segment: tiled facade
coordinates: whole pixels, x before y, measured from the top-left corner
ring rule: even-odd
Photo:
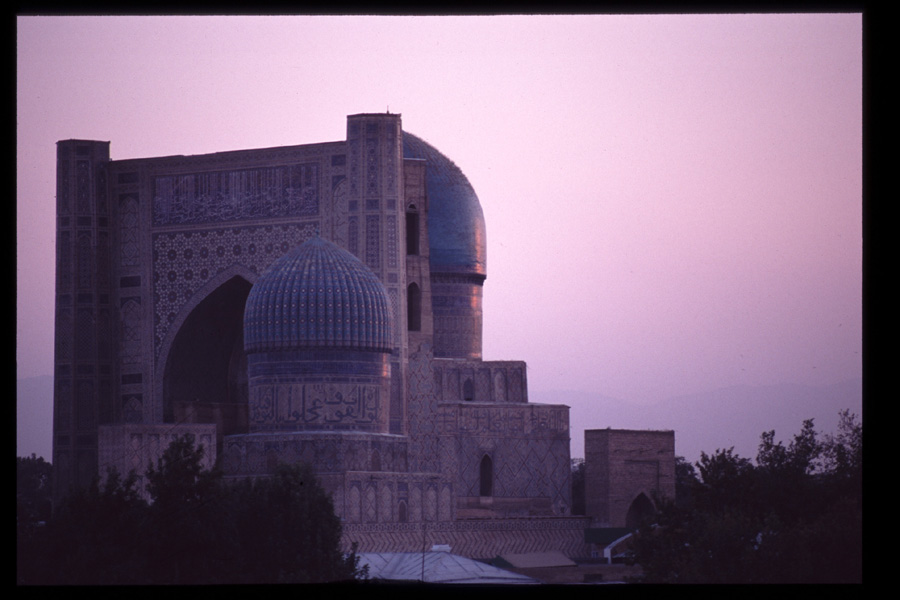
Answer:
[[[182,432],[195,432],[231,476],[265,476],[280,462],[309,461],[330,491],[345,526],[345,542],[359,541],[361,550],[416,551],[435,532],[458,553],[474,556],[565,547],[581,553],[583,519],[571,516],[568,406],[529,404],[524,362],[481,360],[482,291],[486,273],[484,221],[478,199],[462,172],[434,148],[402,130],[399,114],[364,114],[348,116],[346,141],[202,155],[110,160],[108,142],[73,140],[58,142],[57,255],[54,451],[58,491],[83,485],[110,465],[126,471],[158,456],[160,443]],[[274,262],[316,235],[353,254],[383,285],[389,325],[386,343],[372,355],[330,356],[255,354],[245,347],[244,308],[254,286]],[[378,406],[378,417],[348,422],[349,404],[356,415]],[[326,412],[303,409],[332,404]]]

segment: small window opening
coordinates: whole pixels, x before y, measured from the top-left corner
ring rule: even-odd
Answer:
[[[486,454],[482,459],[480,465],[480,497],[488,497],[492,496],[493,470],[492,459]]]
[[[410,255],[419,255],[419,214],[413,209],[406,213],[406,232],[407,254]]]
[[[421,293],[417,283],[412,283],[408,286],[407,303],[408,331],[421,331]]]
[[[474,401],[474,387],[473,383],[471,379],[467,379],[463,386],[463,397],[465,401]]]

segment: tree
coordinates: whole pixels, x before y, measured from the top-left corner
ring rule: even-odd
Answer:
[[[697,499],[699,506],[705,509],[713,509],[720,507],[739,505],[752,495],[754,469],[751,461],[736,454],[733,447],[726,449],[717,449],[711,456],[701,451],[701,457],[697,464],[701,480],[701,485],[697,491]]]
[[[816,460],[822,451],[822,445],[818,442],[813,419],[804,421],[801,432],[795,435],[788,448],[784,447],[782,443],[774,441],[775,430],[762,433],[756,461],[759,468],[783,476],[790,476],[794,477],[808,474],[816,469]]]
[[[110,471],[102,487],[95,479],[87,489],[74,491],[62,505],[47,526],[39,531],[22,550],[18,567],[18,583],[23,584],[91,585],[142,583],[146,567],[144,550],[139,541],[146,535],[146,514],[147,506],[138,493],[134,474],[122,479],[116,471]]]
[[[806,421],[787,447],[775,440],[774,431],[762,433],[756,464],[735,454],[732,448],[702,455],[697,465],[701,478],[691,503],[661,503],[657,523],[641,527],[635,539],[635,553],[648,582],[734,583],[845,583],[862,581],[862,507],[861,494],[862,428],[854,416],[844,410],[837,434],[819,438],[812,420]]]
[[[675,456],[675,501],[679,507],[684,508],[692,506],[700,484],[696,469],[693,464],[689,462],[682,456]]]
[[[152,568],[161,581],[181,583],[305,583],[353,579],[356,574],[356,555],[345,557],[340,549],[341,525],[334,512],[330,497],[319,484],[310,467],[303,465],[279,465],[273,476],[226,483],[218,471],[202,470],[203,447],[195,447],[192,436],[187,435],[173,441],[155,467],[148,471],[148,489],[153,500],[151,511],[156,533]]]
[[[195,446],[195,437],[188,433],[174,439],[157,462],[156,468],[151,464],[146,473],[148,481],[147,488],[154,506],[161,510],[179,509],[181,511],[189,511],[197,505],[203,503],[214,490],[220,477],[219,473],[203,469],[202,463],[205,452],[203,446]]]
[[[857,420],[857,416],[844,409],[839,414],[840,418],[837,435],[830,434],[826,435],[821,447],[824,469],[836,477],[849,480],[853,483],[860,483],[862,475],[862,449],[863,443],[862,424]]]
[[[29,457],[17,457],[17,522],[21,524],[31,524],[48,521],[51,515],[52,501],[52,466],[42,458],[33,454]]]
[[[585,469],[585,460],[580,458],[575,458],[571,460],[572,501],[571,513],[574,515],[584,515],[586,511]]]
[[[147,489],[151,498],[149,517],[153,533],[149,540],[150,576],[154,582],[184,584],[215,583],[221,563],[218,559],[230,544],[220,535],[227,524],[221,511],[227,492],[223,489],[221,474],[214,470],[204,470],[202,464],[205,451],[202,446],[195,446],[194,436],[188,433],[173,440],[158,461],[155,468],[152,463],[146,474],[148,482]]]
[[[358,558],[353,551],[346,557],[340,550],[341,524],[334,512],[331,500],[307,465],[279,465],[273,477],[243,481],[234,488],[232,506],[229,517],[233,520],[240,546],[240,565],[234,565],[240,583],[301,583],[352,580],[358,573]]]
[[[21,584],[201,584],[317,582],[348,580],[362,574],[355,551],[346,556],[340,549],[341,527],[329,497],[307,466],[280,466],[272,477],[229,482],[217,471],[202,468],[204,449],[195,445],[193,436],[187,435],[175,439],[147,474],[151,505],[138,494],[134,472],[124,479],[111,471],[102,487],[97,481],[85,491],[74,493],[40,534],[19,544],[17,581]]]

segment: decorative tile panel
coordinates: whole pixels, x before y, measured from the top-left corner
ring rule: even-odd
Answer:
[[[377,273],[381,270],[380,234],[380,215],[368,215],[366,218],[366,258],[365,262],[368,267]]]
[[[243,265],[255,273],[261,273],[269,264],[292,248],[315,235],[317,223],[311,223],[246,227],[238,228],[198,230],[183,232],[158,233],[153,235],[154,342],[157,359],[162,341],[181,308],[195,291],[220,272],[235,264]]]
[[[91,212],[90,191],[90,162],[85,160],[76,161],[76,206],[77,212],[85,214]]]
[[[377,196],[380,192],[379,146],[377,138],[367,138],[365,147],[366,173],[366,196]]]
[[[119,224],[120,246],[120,265],[124,267],[137,267],[140,263],[139,207],[137,194],[122,194],[119,200]]]
[[[315,216],[319,213],[318,164],[312,163],[238,170],[155,177],[152,207],[152,221],[154,226],[210,223],[266,218]]]

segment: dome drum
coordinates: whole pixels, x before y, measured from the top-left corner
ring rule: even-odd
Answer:
[[[249,397],[248,424],[250,432],[350,431],[384,433],[388,430],[391,367],[388,354],[381,352],[337,350],[299,350],[291,351],[254,353],[247,356]]]
[[[338,377],[327,374],[308,376],[300,374],[292,377],[251,377],[248,422],[250,432],[353,431],[376,433],[386,433],[388,429],[388,412],[390,393],[390,379],[382,377]]]
[[[380,378],[390,376],[389,355],[383,352],[336,349],[328,348],[272,352],[259,352],[248,355],[247,364],[248,377],[260,381],[266,378],[282,379],[302,373],[304,377],[310,379],[321,375],[351,377]]]
[[[483,323],[482,304],[483,278],[474,275],[466,276],[455,275],[451,276],[433,275],[432,280],[432,306],[434,318],[434,355],[439,358],[481,359],[482,353],[482,339]]]

